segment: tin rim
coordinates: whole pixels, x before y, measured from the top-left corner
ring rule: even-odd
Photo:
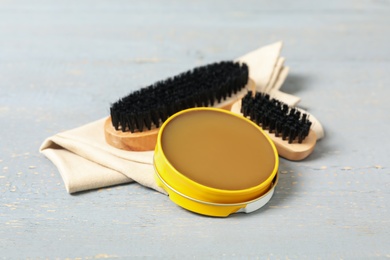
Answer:
[[[203,201],[189,196],[179,191],[178,191],[169,185],[161,176],[155,166],[156,165],[152,165],[154,166],[155,174],[162,183],[169,189],[179,195],[185,198],[195,202],[207,205],[222,207],[238,206],[247,205],[258,201],[269,195],[269,193],[273,191],[278,183],[279,179],[279,173],[277,172],[273,179],[271,183],[271,185],[267,191],[258,197],[252,200],[242,202],[238,203],[218,203]]]

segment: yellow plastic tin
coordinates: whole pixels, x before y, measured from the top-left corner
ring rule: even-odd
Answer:
[[[172,201],[189,210],[202,214],[214,216],[226,216],[226,212],[231,213],[243,208],[250,202],[259,200],[266,194],[270,194],[274,187],[279,163],[277,151],[273,143],[268,136],[262,129],[251,121],[241,116],[225,110],[204,107],[187,109],[177,113],[166,120],[160,129],[154,155],[154,165],[156,172],[156,182],[167,191]]]

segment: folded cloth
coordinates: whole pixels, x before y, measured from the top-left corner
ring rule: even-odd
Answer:
[[[289,67],[284,66],[285,57],[280,57],[281,50],[283,45],[281,41],[268,45],[248,53],[236,59],[237,61],[246,63],[249,67],[249,77],[254,80],[256,84],[256,90],[269,93],[273,97],[291,106],[296,106],[299,102],[301,98],[279,91],[279,90],[287,77],[289,71]]]
[[[99,120],[77,128],[57,134],[45,140],[41,146],[40,151],[56,165],[62,177],[66,188],[69,193],[126,183],[135,181],[142,185],[149,187],[164,193],[155,183],[153,177],[153,151],[139,152],[125,151],[112,147],[105,142],[104,131],[104,119]]]
[[[99,120],[65,132],[59,133],[46,139],[40,147],[40,152],[44,154],[58,169],[62,177],[67,191],[72,193],[126,183],[135,182],[160,192],[166,194],[164,190],[157,186],[154,180],[153,155],[153,151],[141,152],[124,151],[113,147],[109,145],[105,142],[104,131],[104,124],[105,118]],[[283,102],[293,105],[299,102],[299,98],[279,91],[280,86],[282,85],[288,73],[288,67],[284,67],[284,58],[279,57],[282,46],[281,41],[273,44],[260,48],[237,59],[238,61],[248,63],[250,76],[255,81],[257,90],[264,91],[271,93]]]

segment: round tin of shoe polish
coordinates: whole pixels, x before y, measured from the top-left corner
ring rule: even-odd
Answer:
[[[228,111],[214,108],[203,107],[189,109],[178,112],[166,120],[160,129],[157,140],[154,156],[155,177],[158,184],[167,191],[172,201],[187,209],[201,214],[215,216],[225,216],[242,209],[244,209],[254,201],[261,200],[265,194],[272,196],[279,163],[278,155],[274,144],[261,128],[246,118]],[[221,211],[221,205],[225,205],[225,209]]]

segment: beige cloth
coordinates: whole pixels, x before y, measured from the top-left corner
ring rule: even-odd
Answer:
[[[153,151],[143,152],[135,152],[125,151],[112,147],[105,142],[104,133],[104,119],[99,120],[80,127],[60,133],[46,139],[40,147],[40,151],[57,166],[65,185],[67,191],[71,193],[126,183],[134,181],[144,186],[151,188],[160,192],[165,193],[161,188],[157,187],[153,177],[154,171],[152,162],[153,158]],[[291,105],[296,105],[300,98],[278,91],[287,76],[289,68],[284,66],[285,59],[280,56],[282,45],[281,41],[273,44],[260,48],[237,59],[237,60],[248,64],[250,71],[250,76],[256,83],[256,89],[263,91],[267,91],[282,101]],[[320,138],[324,135],[316,133]],[[239,107],[235,107],[239,112]]]
[[[56,165],[62,177],[66,188],[69,193],[109,186],[136,181],[142,185],[149,187],[162,192],[156,185],[153,178],[153,172],[154,170],[152,165],[153,151],[139,152],[123,151],[106,144],[104,136],[104,123],[105,119],[104,118],[72,130],[66,131],[55,135],[45,140],[40,149],[42,153]]]

